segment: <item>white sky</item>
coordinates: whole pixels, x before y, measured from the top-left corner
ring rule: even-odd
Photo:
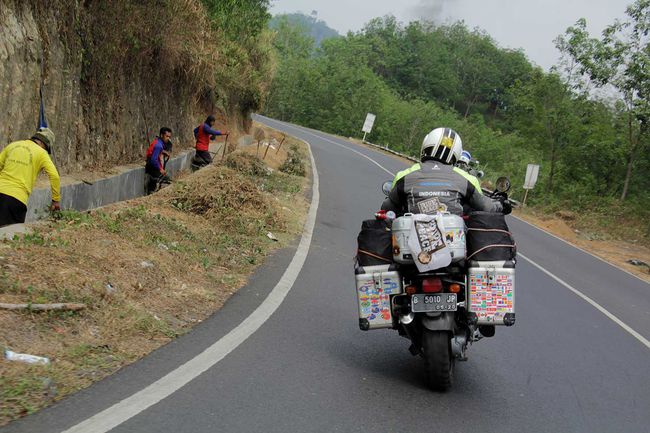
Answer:
[[[599,36],[602,29],[616,19],[625,17],[625,8],[634,0],[401,0],[271,0],[271,14],[301,12],[309,14],[314,10],[318,12],[317,17],[342,34],[360,30],[366,22],[375,17],[391,14],[404,23],[423,17],[438,22],[454,21],[460,19],[464,20],[469,27],[479,27],[485,30],[503,47],[524,49],[529,59],[546,69],[555,64],[559,55],[552,41],[582,17],[587,19],[589,29],[592,35]]]

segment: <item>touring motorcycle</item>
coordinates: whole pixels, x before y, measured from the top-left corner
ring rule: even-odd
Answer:
[[[391,328],[410,340],[410,353],[424,358],[426,384],[434,390],[445,391],[452,386],[456,361],[466,361],[468,349],[472,343],[495,335],[495,326],[512,326],[515,322],[514,296],[515,282],[516,246],[501,213],[472,212],[462,217],[447,213],[432,215],[406,214],[397,218],[392,212],[379,211],[373,220],[364,221],[358,240],[358,250],[355,271],[360,330]],[[495,191],[489,194],[494,198],[506,199],[510,184],[508,178],[498,178]],[[387,196],[392,182],[386,182],[381,188]]]

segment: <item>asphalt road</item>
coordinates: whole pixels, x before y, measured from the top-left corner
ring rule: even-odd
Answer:
[[[363,332],[358,329],[352,263],[360,221],[370,218],[383,199],[380,184],[406,165],[396,158],[324,134],[261,118],[269,125],[310,142],[320,180],[320,200],[308,256],[289,293],[269,319],[225,357],[172,394],[120,423],[111,432],[428,432],[650,432],[650,346],[650,285],[517,219],[509,219],[521,254],[517,269],[517,324],[511,328],[498,328],[495,338],[482,340],[469,349],[469,361],[457,364],[456,383],[448,394],[431,392],[423,386],[422,360],[408,354],[409,342],[390,330]],[[224,308],[193,331],[115,375],[43,411],[9,425],[1,432],[59,432],[70,428],[141,390],[202,352],[242,322],[270,293],[296,252],[291,247],[272,257]],[[83,423],[85,431],[105,431]],[[566,287],[580,291],[582,298]],[[135,406],[131,399],[124,406]]]

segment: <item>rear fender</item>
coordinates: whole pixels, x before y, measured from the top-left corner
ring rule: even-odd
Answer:
[[[423,327],[429,330],[434,331],[453,331],[455,328],[454,312],[442,312],[439,316],[435,317],[430,317],[425,314],[420,314],[418,315]]]

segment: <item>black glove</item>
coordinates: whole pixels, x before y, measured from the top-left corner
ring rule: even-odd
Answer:
[[[506,198],[500,198],[500,201],[503,207],[502,212],[505,215],[510,214],[512,211],[512,205],[510,201]]]

